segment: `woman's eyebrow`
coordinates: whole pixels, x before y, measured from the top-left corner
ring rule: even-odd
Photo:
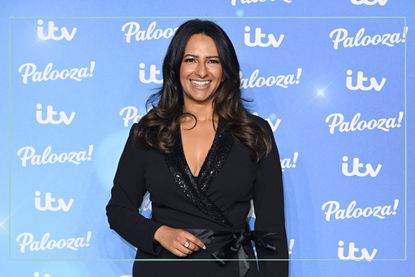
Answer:
[[[185,54],[184,57],[192,57],[199,58],[199,56],[198,55],[190,54]],[[206,58],[218,58],[219,60],[219,56],[206,56]]]

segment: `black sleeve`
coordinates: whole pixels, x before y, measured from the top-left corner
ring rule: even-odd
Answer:
[[[145,150],[141,148],[133,143],[133,132],[137,124],[135,123],[131,129],[126,143],[118,164],[111,193],[111,197],[106,207],[106,211],[109,223],[111,229],[115,230],[118,234],[138,249],[156,255],[160,253],[161,247],[154,239],[154,233],[162,225],[152,219],[148,219],[138,213],[139,208],[143,199],[143,195],[146,193],[144,172],[145,168]]]
[[[272,151],[264,158],[259,162],[257,170],[254,195],[254,209],[256,217],[255,224],[255,230],[265,232],[275,232],[279,236],[272,242],[277,247],[276,251],[271,250],[260,246],[256,246],[258,259],[285,259],[278,261],[258,261],[259,269],[261,277],[288,277],[288,252],[285,225],[283,188],[282,179],[282,174],[278,150],[275,142],[272,130],[268,123],[264,120],[260,118],[260,124],[272,138]]]

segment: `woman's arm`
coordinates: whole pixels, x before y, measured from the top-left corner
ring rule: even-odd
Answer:
[[[111,228],[115,230],[120,236],[139,249],[154,255],[158,255],[162,247],[154,240],[154,234],[161,224],[151,219],[148,219],[138,213],[139,206],[140,206],[146,191],[144,174],[145,166],[145,150],[134,144],[133,141],[134,128],[138,125],[135,123],[130,130],[130,133],[119,161],[109,202],[106,207],[107,216]]]
[[[277,233],[278,238],[273,240],[273,244],[277,247],[276,251],[271,250],[257,245],[256,250],[259,259],[288,259],[288,254],[284,212],[284,202],[282,178],[282,174],[278,150],[275,142],[272,130],[267,122],[259,117],[260,124],[272,138],[272,151],[262,160],[258,163],[254,194],[254,208],[256,217],[255,224],[255,230],[265,232]],[[288,276],[288,260],[280,261],[259,261],[259,269],[261,277],[284,277]]]

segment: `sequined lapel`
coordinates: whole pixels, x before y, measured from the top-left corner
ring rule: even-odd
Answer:
[[[201,190],[205,192],[208,188],[212,181],[212,180],[218,173],[224,165],[227,159],[233,145],[233,140],[231,136],[223,131],[219,121],[218,130],[211,148],[203,164],[198,176],[198,183]],[[182,150],[183,154],[184,159],[184,153]]]
[[[175,146],[173,148],[171,153],[165,155],[165,159],[170,172],[172,175],[176,184],[180,187],[186,197],[200,210],[212,219],[217,222],[227,226],[232,226],[228,219],[224,216],[222,211],[212,202],[206,194],[206,192],[213,179],[221,169],[225,163],[231,150],[233,144],[233,140],[231,136],[224,131],[219,120],[217,132],[213,142],[200,171],[197,177],[193,176],[188,166],[185,158],[179,130],[177,133]]]

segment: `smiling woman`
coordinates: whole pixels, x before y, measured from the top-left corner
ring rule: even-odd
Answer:
[[[213,100],[213,96],[223,79],[223,73],[221,64],[215,44],[212,38],[203,34],[194,34],[189,40],[186,46],[182,64],[180,68],[180,83],[181,83],[184,95],[184,101],[193,101],[199,103]]]
[[[163,85],[160,91],[149,98],[154,107],[132,127],[118,165],[111,197],[106,209],[110,226],[138,249],[133,269],[133,276],[192,276],[261,277],[288,276],[288,256],[285,225],[281,168],[279,156],[271,128],[265,120],[248,112],[242,104],[240,86],[239,65],[233,45],[224,31],[212,21],[190,20],[179,27],[170,44],[163,65]],[[152,204],[152,219],[147,219],[137,212],[146,191],[149,191]],[[252,200],[256,215],[255,230],[249,230],[247,218]],[[258,264],[251,241],[255,242]]]

